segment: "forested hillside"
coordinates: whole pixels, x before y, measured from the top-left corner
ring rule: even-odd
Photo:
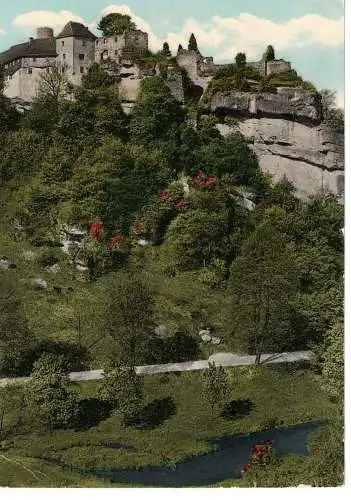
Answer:
[[[0,265],[0,370],[2,376],[26,376],[43,354],[62,355],[67,370],[98,368],[119,364],[130,366],[205,358],[219,349],[256,354],[258,362],[261,353],[312,349],[318,355],[315,376],[340,405],[342,386],[334,387],[330,380],[340,380],[343,336],[343,209],[330,194],[323,193],[307,201],[296,199],[292,185],[284,180],[275,184],[259,170],[258,159],[238,132],[223,138],[216,129],[216,117],[196,113],[177,102],[160,76],[142,80],[140,95],[130,116],[124,115],[116,88],[102,70],[93,68],[72,101],[63,100],[59,92],[42,92],[30,110],[20,115],[4,97],[0,97],[0,196],[1,200]],[[206,328],[220,341],[219,345],[202,342],[198,332]]]

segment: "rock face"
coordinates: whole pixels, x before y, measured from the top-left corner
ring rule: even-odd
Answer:
[[[211,104],[212,111],[225,110],[225,103],[229,106],[228,111],[234,118],[236,109],[239,120],[236,125],[217,124],[217,127],[223,136],[239,131],[245,136],[259,159],[261,170],[272,175],[274,180],[279,180],[285,176],[296,186],[296,195],[305,198],[322,190],[330,191],[343,201],[344,189],[344,138],[342,134],[332,132],[320,123],[320,116],[317,104],[313,105],[312,94],[300,100],[299,104],[288,96],[285,103],[278,107],[279,99],[273,107],[274,99],[259,104],[260,113],[257,112],[258,108],[251,100],[251,94],[234,93],[230,96],[217,94]],[[274,116],[273,109],[277,109]],[[295,115],[291,112],[295,108]]]
[[[320,95],[315,92],[309,92],[296,89],[277,88],[277,94],[267,93],[258,94],[241,92],[219,92],[215,94],[208,106],[211,111],[217,114],[229,114],[248,117],[252,116],[281,118],[311,124],[315,124],[320,123],[322,117]]]

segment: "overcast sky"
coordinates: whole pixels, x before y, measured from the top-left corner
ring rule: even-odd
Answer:
[[[344,37],[343,0],[239,0],[131,0],[124,4],[112,4],[102,0],[12,0],[3,3],[0,21],[0,51],[6,50],[9,46],[24,41],[33,34],[37,26],[52,26],[56,33],[68,20],[76,20],[89,26],[95,33],[97,21],[106,13],[117,12],[130,14],[140,28],[149,32],[150,48],[157,51],[166,39],[175,51],[179,43],[186,44],[191,32],[195,33],[201,53],[206,56],[213,56],[217,62],[232,61],[238,51],[245,51],[249,60],[260,58],[267,44],[274,45],[277,57],[290,60],[295,68],[304,79],[310,80],[320,88],[330,88],[338,91],[338,104],[342,105],[344,93]]]

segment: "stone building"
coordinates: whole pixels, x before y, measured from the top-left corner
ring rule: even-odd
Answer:
[[[108,59],[115,62],[125,70],[126,61],[122,61],[124,49],[133,49],[148,50],[148,34],[138,30],[127,31],[120,36],[98,38],[81,23],[69,22],[55,38],[53,29],[47,27],[37,28],[36,38],[30,38],[28,42],[13,46],[8,50],[0,54],[0,66],[4,73],[5,85],[5,95],[10,98],[30,102],[36,97],[39,87],[41,73],[54,65],[58,65],[61,71],[66,74],[68,80],[74,85],[80,85],[84,75],[94,62],[100,62]],[[137,74],[134,67],[133,72],[135,78]]]

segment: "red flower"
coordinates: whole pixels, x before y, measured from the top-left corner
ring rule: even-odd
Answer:
[[[162,190],[160,191],[159,192],[158,196],[160,199],[164,199],[168,198],[169,194],[169,191],[167,190]]]
[[[115,245],[119,245],[119,244],[121,241],[121,236],[119,233],[108,243],[107,247],[110,251]]]
[[[92,236],[95,240],[96,239],[100,238],[103,234],[103,224],[100,222],[93,222],[92,224],[91,222],[90,231],[89,231],[91,238]]]
[[[215,180],[216,179],[212,176],[209,176],[205,182],[204,183],[204,187],[208,187],[214,184]]]
[[[183,199],[179,201],[175,204],[175,208],[178,210],[181,209],[182,206],[188,202],[187,199]]]
[[[142,229],[142,225],[141,223],[137,223],[135,226],[136,231],[138,232]]]

